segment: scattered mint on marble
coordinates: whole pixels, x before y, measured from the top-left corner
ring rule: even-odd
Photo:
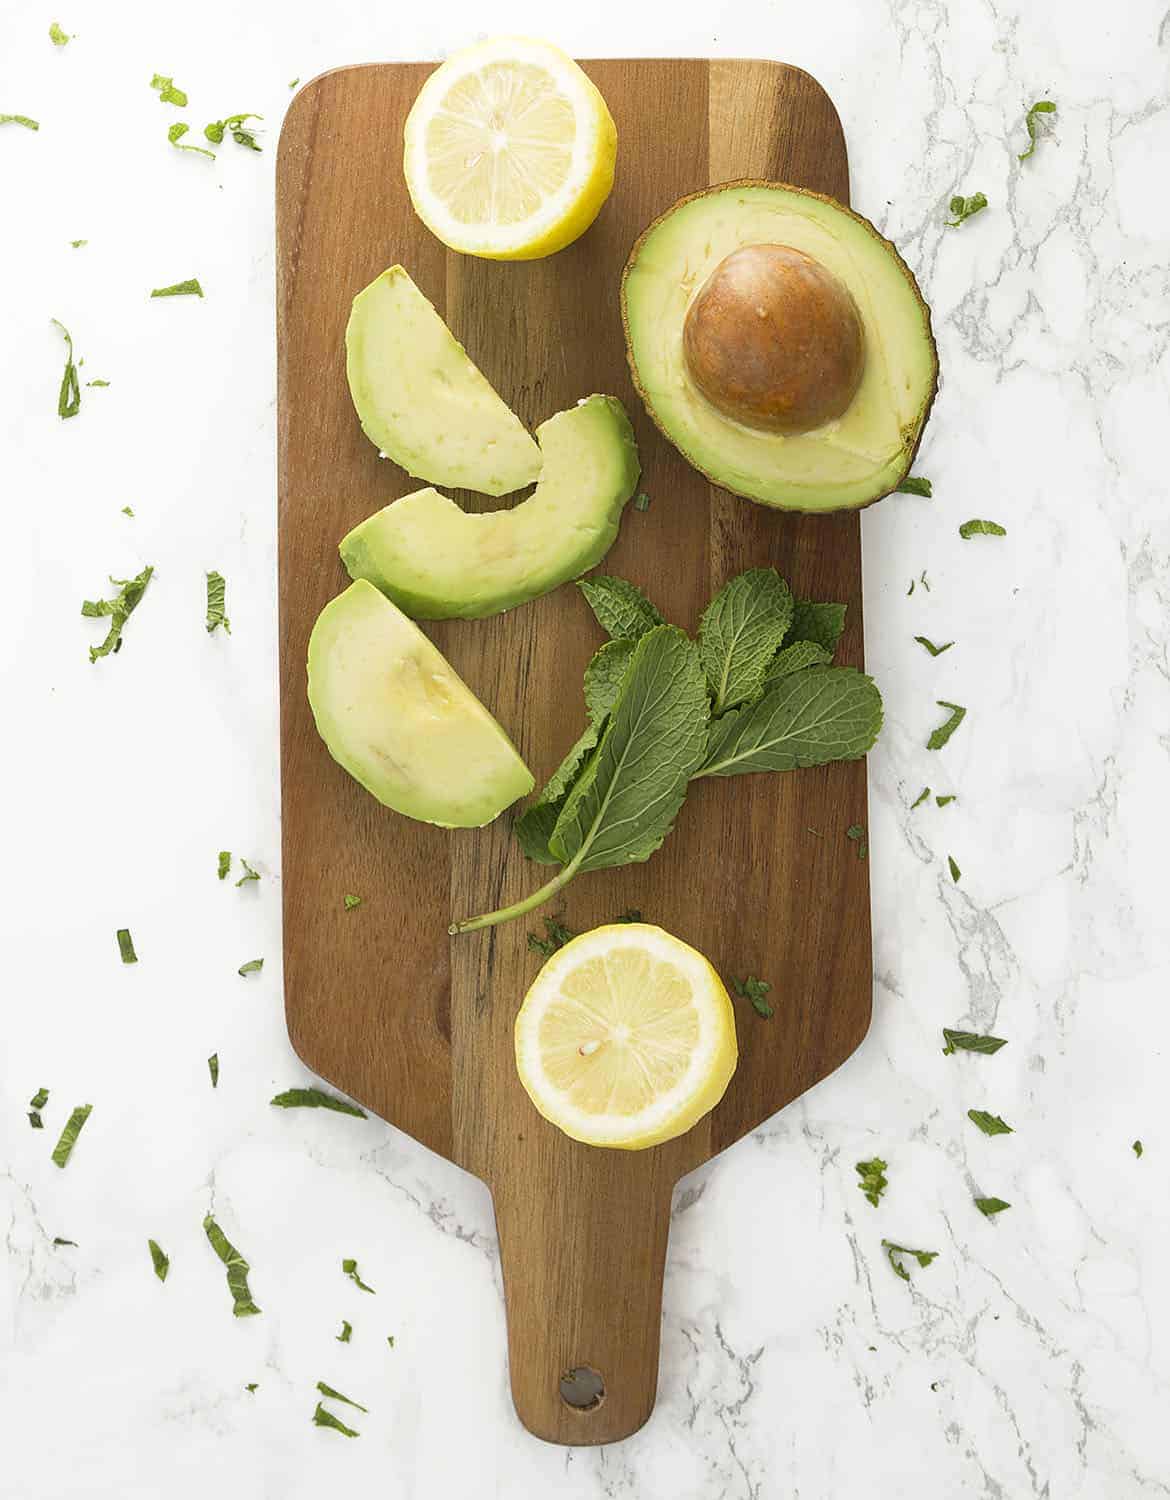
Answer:
[[[968,1109],[968,1117],[984,1134],[991,1136],[1003,1134],[1014,1133],[1013,1129],[1000,1117],[983,1110]]]
[[[991,1217],[1011,1207],[1011,1204],[997,1197],[977,1197],[973,1200],[976,1206],[984,1216]]]
[[[395,1345],[395,1339],[393,1335],[387,1336],[387,1342],[392,1349]]]
[[[713,598],[702,614],[698,632],[699,654],[711,697],[711,715],[717,717],[729,709],[755,700],[762,694],[767,671],[791,625],[795,605],[788,586],[774,568],[751,569],[731,579]]]
[[[344,910],[349,911],[353,910],[362,905],[362,897],[352,894],[343,894],[343,901]]]
[[[602,628],[613,639],[637,640],[653,628],[664,623],[663,617],[657,609],[635,585],[622,578],[606,575],[598,575],[591,578],[580,580],[578,585]]]
[[[772,987],[770,983],[750,974],[743,979],[731,978],[732,987],[737,996],[748,1000],[757,1014],[766,1019],[771,1018],[774,1014],[773,1008],[766,998]]]
[[[39,122],[20,114],[8,114],[0,113],[0,125],[14,123],[33,131],[39,131]]]
[[[1140,1159],[1142,1157],[1144,1150],[1142,1140],[1138,1139],[1132,1143],[1132,1149],[1136,1157]]]
[[[909,1282],[911,1278],[900,1257],[907,1256],[913,1257],[921,1268],[927,1268],[939,1253],[902,1247],[884,1238],[881,1242],[886,1251],[889,1263],[897,1275],[905,1281]]]
[[[343,1320],[341,1331],[336,1337],[336,1341],[346,1343],[350,1342],[352,1333],[352,1326],[348,1320]]]
[[[206,573],[206,630],[210,635],[221,625],[227,634],[231,633],[229,620],[225,613],[226,593],[226,582],[223,575],[217,571],[213,570]]]
[[[633,506],[636,511],[643,513],[649,509],[650,505],[650,498],[645,492],[641,492],[634,497]]]
[[[952,856],[948,854],[948,866],[953,883],[958,884],[961,878],[961,870]]]
[[[931,793],[931,787],[925,786],[916,799],[910,806],[910,810],[914,810],[930,797]]]
[[[241,113],[211,122],[204,127],[204,136],[214,144],[221,144],[227,132],[236,143],[258,152],[262,149],[256,140],[253,132],[244,127],[244,122],[251,119],[263,119],[261,115],[253,113]]]
[[[195,278],[190,278],[168,286],[152,290],[150,294],[151,299],[192,295],[203,298],[204,294],[199,281]]]
[[[119,951],[123,964],[133,964],[138,962],[131,934],[129,929],[118,929],[116,935]]]
[[[258,1383],[254,1382],[250,1382],[245,1385],[244,1389],[250,1394],[255,1392],[258,1388]]]
[[[932,498],[932,484],[930,478],[909,476],[896,487],[897,492],[915,495],[927,498]]]
[[[152,76],[150,87],[159,93],[160,102],[172,104],[178,107],[185,107],[188,102],[188,96],[182,89],[175,86],[173,78],[156,73]]]
[[[63,1169],[67,1164],[79,1136],[93,1108],[91,1104],[75,1107],[62,1131],[51,1158],[58,1167]]]
[[[82,602],[81,615],[87,618],[109,617],[110,623],[106,637],[99,646],[89,648],[89,658],[92,665],[101,657],[117,653],[121,648],[123,631],[128,618],[141,601],[153,573],[153,567],[148,565],[132,579],[118,579],[111,576],[110,581],[120,591],[113,598]]]
[[[876,1157],[870,1160],[856,1163],[855,1168],[859,1178],[858,1186],[869,1203],[876,1208],[879,1203],[882,1194],[888,1186],[888,1181],[885,1175],[888,1163]]]
[[[89,243],[87,239],[75,239],[70,242],[72,248],[80,248],[85,246]]]
[[[867,859],[868,847],[866,831],[862,825],[853,824],[846,831],[846,837],[855,843],[858,859],[863,860]]]
[[[170,125],[167,134],[168,140],[176,149],[201,154],[212,160],[216,159],[215,153],[203,147],[183,142],[183,138],[189,132],[190,126],[185,122],[179,121]]]
[[[60,331],[66,343],[66,356],[64,370],[59,387],[57,409],[59,418],[65,419],[77,415],[81,404],[78,368],[74,360],[73,342],[70,333],[60,321],[54,318],[50,320]]]
[[[1030,157],[1034,153],[1038,137],[1039,116],[1055,113],[1056,109],[1055,103],[1048,100],[1041,100],[1032,104],[1026,113],[1024,122],[1028,133],[1029,143],[1026,149],[1018,155],[1018,160],[1022,162]]]
[[[169,1269],[169,1258],[154,1239],[147,1239],[154,1271],[160,1281],[165,1282]]]
[[[253,973],[257,973],[262,970],[264,962],[264,958],[256,958],[241,965],[237,972],[243,977]]]
[[[949,200],[949,211],[954,217],[945,221],[948,227],[956,227],[988,206],[988,200],[981,191],[969,196],[955,195]]]
[[[958,1051],[966,1051],[984,1054],[993,1054],[1007,1044],[1006,1039],[1001,1039],[990,1035],[967,1032],[943,1027],[943,1034],[946,1045],[943,1050],[944,1055],[950,1055]]]
[[[39,1110],[31,1110],[27,1112],[30,1127],[36,1129],[44,1129],[43,1121]]]
[[[794,605],[791,624],[786,639],[789,644],[800,642],[811,642],[820,646],[832,656],[843,632],[847,608],[843,603],[797,600]]]
[[[218,852],[217,861],[217,878],[221,881],[227,878],[230,871],[232,858],[230,851],[222,850]]]
[[[241,856],[241,863],[245,872],[235,883],[236,887],[238,888],[248,883],[259,881],[261,877],[258,871],[252,868],[246,858]]]
[[[317,1390],[326,1398],[340,1401],[357,1409],[367,1414],[369,1410],[361,1404],[339,1392],[322,1381],[317,1381]]]
[[[932,657],[937,657],[952,648],[955,643],[951,641],[938,646],[925,636],[917,635],[913,639],[925,648]]]
[[[363,1281],[358,1272],[356,1259],[346,1258],[342,1260],[342,1269],[344,1274],[354,1281],[359,1288],[368,1293],[375,1294],[374,1289]]]
[[[108,388],[111,383],[109,380],[100,378],[87,381],[86,388]],[[127,514],[134,514],[127,507]]]
[[[956,794],[948,794],[944,795],[939,795],[935,797],[936,805],[940,808],[944,807],[957,800]]]
[[[543,939],[534,931],[530,931],[527,936],[527,946],[529,950],[542,956],[547,959],[573,938],[574,933],[555,917],[544,917],[543,921],[546,935]]]
[[[77,1248],[79,1243],[60,1236],[55,1236],[52,1241],[53,1247],[70,1247]]]
[[[312,1418],[314,1425],[330,1428],[340,1432],[347,1437],[355,1438],[361,1435],[358,1431],[348,1426],[318,1402]]]
[[[65,46],[72,38],[71,34],[66,33],[61,27],[57,21],[53,21],[50,26],[48,34],[54,46],[61,47]]]
[[[300,82],[300,78],[299,76],[289,81],[288,86],[290,90],[295,88]]]
[[[50,1096],[49,1090],[42,1085],[32,1097],[29,1102],[29,1106],[34,1109],[42,1109],[46,1104]]]
[[[949,710],[949,716],[943,724],[931,732],[926,747],[931,750],[937,750],[944,747],[965,717],[967,712],[966,708],[944,700],[936,700],[939,706]]]
[[[912,579],[907,592],[907,596],[911,596],[914,593],[916,585],[921,585],[926,591],[931,592],[931,586],[927,578],[925,570],[924,570],[917,580]]]
[[[990,520],[972,519],[962,523],[959,527],[959,534],[965,540],[977,535],[985,535],[1001,537],[1006,535],[1006,529],[998,523]]]
[[[270,1104],[283,1108],[322,1108],[361,1118],[367,1118],[365,1111],[352,1102],[330,1094],[314,1086],[312,1087],[293,1087],[278,1094],[270,1100]]]
[[[212,1215],[208,1212],[203,1221],[203,1228],[211,1246],[226,1268],[228,1286],[233,1298],[233,1314],[237,1317],[260,1314],[261,1310],[253,1301],[248,1284],[249,1265],[239,1252],[228,1240]]]
[[[207,1062],[212,1087],[217,1089],[219,1076],[219,1061],[217,1052],[208,1057]]]

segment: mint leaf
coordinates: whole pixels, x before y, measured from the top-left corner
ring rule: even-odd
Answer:
[[[936,700],[939,706],[951,711],[947,720],[930,734],[926,747],[931,750],[937,750],[944,747],[966,716],[967,708],[942,700]]]
[[[931,788],[927,785],[920,793],[914,802],[910,806],[910,811],[915,809],[930,797],[931,793]]]
[[[48,34],[53,45],[60,47],[64,46],[72,39],[71,35],[66,33],[61,27],[57,21],[53,21],[50,26]]]
[[[996,1197],[977,1197],[973,1200],[977,1208],[987,1217],[991,1217],[1011,1207],[1010,1203]]]
[[[856,844],[858,859],[863,861],[867,858],[868,850],[866,831],[862,825],[853,824],[846,831],[846,837]]]
[[[150,87],[158,92],[160,97],[160,102],[172,104],[178,107],[185,107],[188,102],[188,96],[182,89],[175,86],[172,78],[155,73],[152,77]]]
[[[341,1332],[336,1337],[336,1341],[347,1343],[351,1341],[352,1327],[348,1320],[343,1320]]]
[[[712,700],[712,714],[717,716],[726,710],[760,697],[768,668],[789,629],[793,614],[793,600],[787,585],[773,568],[752,569],[731,579],[710,602],[702,615],[698,633],[699,654]]]
[[[953,883],[958,884],[961,878],[961,871],[953,857],[948,854],[948,863],[949,869]]]
[[[921,1268],[927,1268],[939,1253],[913,1249],[898,1245],[884,1238],[881,1242],[886,1251],[889,1264],[900,1278],[908,1282],[910,1278],[909,1272],[898,1257],[907,1256],[913,1257]]]
[[[959,1050],[985,1054],[993,1054],[1007,1044],[1006,1040],[987,1035],[955,1030],[943,1027],[945,1044],[943,1051],[944,1055],[950,1055]]]
[[[217,627],[222,626],[227,634],[230,634],[230,622],[225,613],[226,582],[222,574],[213,570],[206,573],[206,629],[209,634],[213,633]]]
[[[560,813],[563,797],[554,802],[546,802],[540,799],[523,812],[513,824],[513,831],[526,857],[535,862],[547,865],[554,865],[560,863],[549,847],[549,841]],[[583,749],[581,742],[587,739],[595,741],[596,736],[588,728],[571,750],[562,767],[568,769],[570,777],[576,773],[582,760],[592,747],[588,742]]]
[[[198,279],[191,278],[166,287],[152,290],[150,295],[151,299],[188,295],[195,295],[201,298],[205,297]]]
[[[579,580],[578,585],[602,628],[611,638],[637,640],[652,629],[664,623],[662,615],[635,585],[622,578],[606,575],[598,575],[591,578]]]
[[[207,1062],[212,1087],[217,1089],[219,1076],[219,1061],[217,1052],[208,1057]]]
[[[873,680],[852,668],[814,668],[782,679],[754,704],[728,712],[710,725],[706,756],[696,777],[736,775],[760,771],[784,771],[863,756],[875,741],[882,724],[882,701]]]
[[[165,1282],[169,1269],[170,1262],[168,1257],[154,1239],[149,1239],[148,1244],[155,1273],[160,1281]]]
[[[832,652],[814,641],[796,641],[780,650],[772,660],[767,669],[764,680],[764,690],[774,685],[782,678],[811,667],[828,665],[832,659]]]
[[[598,649],[585,669],[583,687],[587,715],[594,725],[600,728],[613,708],[633,656],[636,642],[631,639],[616,639],[607,642]]]
[[[734,992],[740,997],[748,1000],[757,1014],[766,1019],[771,1018],[774,1014],[773,1008],[766,998],[772,987],[770,983],[749,974],[744,979],[732,978],[731,982]]]
[[[20,114],[0,114],[0,125],[15,123],[33,131],[39,131],[39,122]]]
[[[211,1246],[226,1268],[228,1286],[233,1296],[233,1314],[237,1317],[260,1314],[261,1310],[253,1301],[248,1284],[249,1265],[227,1238],[209,1212],[203,1220],[203,1228]]]
[[[362,905],[362,899],[360,896],[351,894],[343,894],[343,901],[344,910],[348,912]]]
[[[135,951],[131,934],[128,929],[117,929],[116,936],[119,951],[123,964],[132,964],[137,963],[137,956]]]
[[[929,478],[909,476],[896,486],[896,492],[910,494],[932,499],[932,485]]]
[[[241,863],[245,872],[235,883],[236,887],[238,888],[248,883],[259,881],[261,877],[259,873],[250,866],[249,862],[245,858],[241,856]]]
[[[70,333],[60,321],[54,318],[50,320],[60,331],[66,343],[66,357],[64,370],[59,388],[57,410],[59,418],[65,419],[77,415],[81,404],[78,368],[74,361],[73,342]],[[6,118],[14,119],[20,117],[0,117],[0,122]]]
[[[936,805],[940,808],[945,807],[957,799],[956,794],[949,794],[945,795],[940,795],[935,797]]]
[[[792,621],[787,637],[788,644],[803,641],[810,641],[821,646],[832,655],[836,648],[844,628],[847,605],[838,603],[797,600],[794,605]]]
[[[89,647],[89,658],[92,665],[101,657],[120,651],[122,643],[122,633],[127,620],[141,601],[153,573],[153,566],[148,566],[132,579],[109,578],[120,591],[113,599],[83,602],[81,612],[83,617],[91,618],[110,617],[110,624],[106,637],[98,647]]]
[[[74,1108],[52,1153],[51,1159],[62,1170],[68,1162],[79,1135],[94,1107],[90,1103]]]
[[[932,657],[937,657],[953,647],[954,641],[948,642],[940,646],[935,644],[927,638],[923,636],[915,636],[914,640],[925,648]]]
[[[221,881],[227,877],[230,871],[232,857],[230,851],[219,851],[217,859],[217,878]]]
[[[331,1387],[322,1381],[317,1381],[317,1389],[326,1398],[340,1401],[368,1414],[367,1408]]]
[[[226,131],[236,143],[258,152],[262,149],[256,141],[254,133],[244,128],[244,122],[250,119],[263,119],[261,115],[253,113],[241,113],[207,124],[204,129],[204,136],[215,144],[222,143]]]
[[[351,1438],[355,1438],[361,1435],[358,1431],[348,1426],[318,1402],[312,1418],[314,1425],[334,1429]]]
[[[969,1118],[984,1134],[991,1136],[1010,1133],[1014,1133],[1012,1128],[1000,1117],[983,1110],[971,1109],[967,1113]]]
[[[949,211],[954,217],[945,221],[947,227],[956,227],[988,206],[988,200],[982,192],[977,192],[970,196],[954,195],[949,202]]]
[[[546,917],[543,919],[546,935],[544,939],[540,938],[536,932],[530,931],[527,936],[527,946],[529,950],[538,954],[547,959],[572,939],[575,934],[555,917]]]
[[[977,535],[1006,536],[1006,529],[997,522],[986,520],[973,519],[961,524],[959,528],[959,534],[965,540]]]
[[[872,1206],[877,1207],[882,1194],[888,1186],[888,1181],[885,1175],[888,1163],[876,1157],[870,1160],[856,1163],[855,1169],[859,1177],[858,1187]]]
[[[257,973],[262,970],[264,962],[263,958],[256,958],[241,965],[237,972],[243,977],[253,973]]]
[[[374,1289],[363,1282],[358,1273],[356,1259],[346,1258],[341,1261],[344,1274],[354,1281],[359,1288],[368,1293],[375,1294]]]
[[[1140,1159],[1142,1157],[1144,1149],[1142,1141],[1139,1139],[1132,1142],[1132,1149],[1136,1157]]]
[[[1038,136],[1039,116],[1054,113],[1056,109],[1056,105],[1052,101],[1042,100],[1033,103],[1026,113],[1024,122],[1028,133],[1029,143],[1026,149],[1018,155],[1018,160],[1022,162],[1030,157],[1034,153]]]
[[[182,143],[182,139],[188,132],[190,127],[187,123],[180,121],[172,124],[168,129],[167,135],[169,142],[179,150],[192,152],[204,155],[212,160],[216,159],[215,153],[200,146]]]
[[[366,1112],[351,1102],[314,1087],[293,1087],[278,1094],[270,1100],[270,1104],[282,1108],[322,1108],[356,1117],[367,1118]]]

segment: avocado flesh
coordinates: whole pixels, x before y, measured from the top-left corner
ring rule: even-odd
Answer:
[[[469,488],[495,496],[509,493],[535,482],[541,470],[541,454],[534,440],[482,374],[401,265],[389,267],[354,298],[346,333],[346,366],[350,392],[364,432],[382,453],[414,476],[435,484]]]
[[[545,593],[599,563],[616,538],[624,505],[634,492],[640,472],[633,432],[621,403],[611,397],[595,394],[544,422],[537,430],[544,465],[533,495],[510,509],[471,514],[431,487],[396,500],[357,526],[340,542],[341,557],[352,578],[366,578],[414,618],[476,618],[496,613]]]
[[[447,827],[479,827],[491,821],[506,807],[532,790],[535,781],[502,728],[418,627],[368,582],[358,580],[324,607],[314,626],[308,647],[308,694],[317,729],[334,759],[379,801],[405,816]]]
[[[934,396],[937,363],[928,310],[909,271],[892,246],[867,222],[831,199],[782,185],[743,183],[723,186],[683,200],[648,229],[634,248],[623,279],[623,309],[631,369],[651,417],[689,462],[721,487],[769,506],[804,511],[825,511],[863,506],[892,491],[908,472]],[[862,321],[866,358],[860,386],[843,415],[808,433],[785,435],[745,426],[717,411],[693,385],[683,357],[683,326],[688,306],[717,265],[732,251],[750,244],[783,244],[805,252],[837,276],[852,294]]]

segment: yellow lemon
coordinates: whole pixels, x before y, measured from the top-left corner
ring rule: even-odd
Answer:
[[[525,998],[515,1024],[516,1061],[520,1079],[539,1112],[574,1139],[597,1146],[640,1150],[684,1133],[719,1102],[737,1065],[737,1048],[733,1007],[726,989],[709,962],[693,948],[658,927],[640,922],[602,926],[570,941],[547,961]]]
[[[404,172],[415,210],[434,234],[453,250],[494,260],[541,259],[571,243],[592,223],[612,189],[617,130],[600,93],[572,58],[546,42],[509,36],[481,43],[454,54],[427,79],[410,111],[404,130]]]

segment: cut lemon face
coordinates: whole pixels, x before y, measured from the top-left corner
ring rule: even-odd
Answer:
[[[589,1144],[630,1150],[654,1146],[685,1132],[719,1102],[734,1071],[738,1054],[732,1003],[717,973],[699,952],[658,927],[640,923],[606,925],[571,940],[546,963],[525,998],[515,1024],[516,1061],[520,1079],[539,1112],[574,1139]]]
[[[426,80],[410,112],[404,130],[404,172],[415,210],[439,240],[456,251],[492,259],[536,259],[571,244],[591,224],[609,194],[614,176],[616,129],[601,94],[572,59],[548,43],[509,36],[484,42],[454,54]]]

